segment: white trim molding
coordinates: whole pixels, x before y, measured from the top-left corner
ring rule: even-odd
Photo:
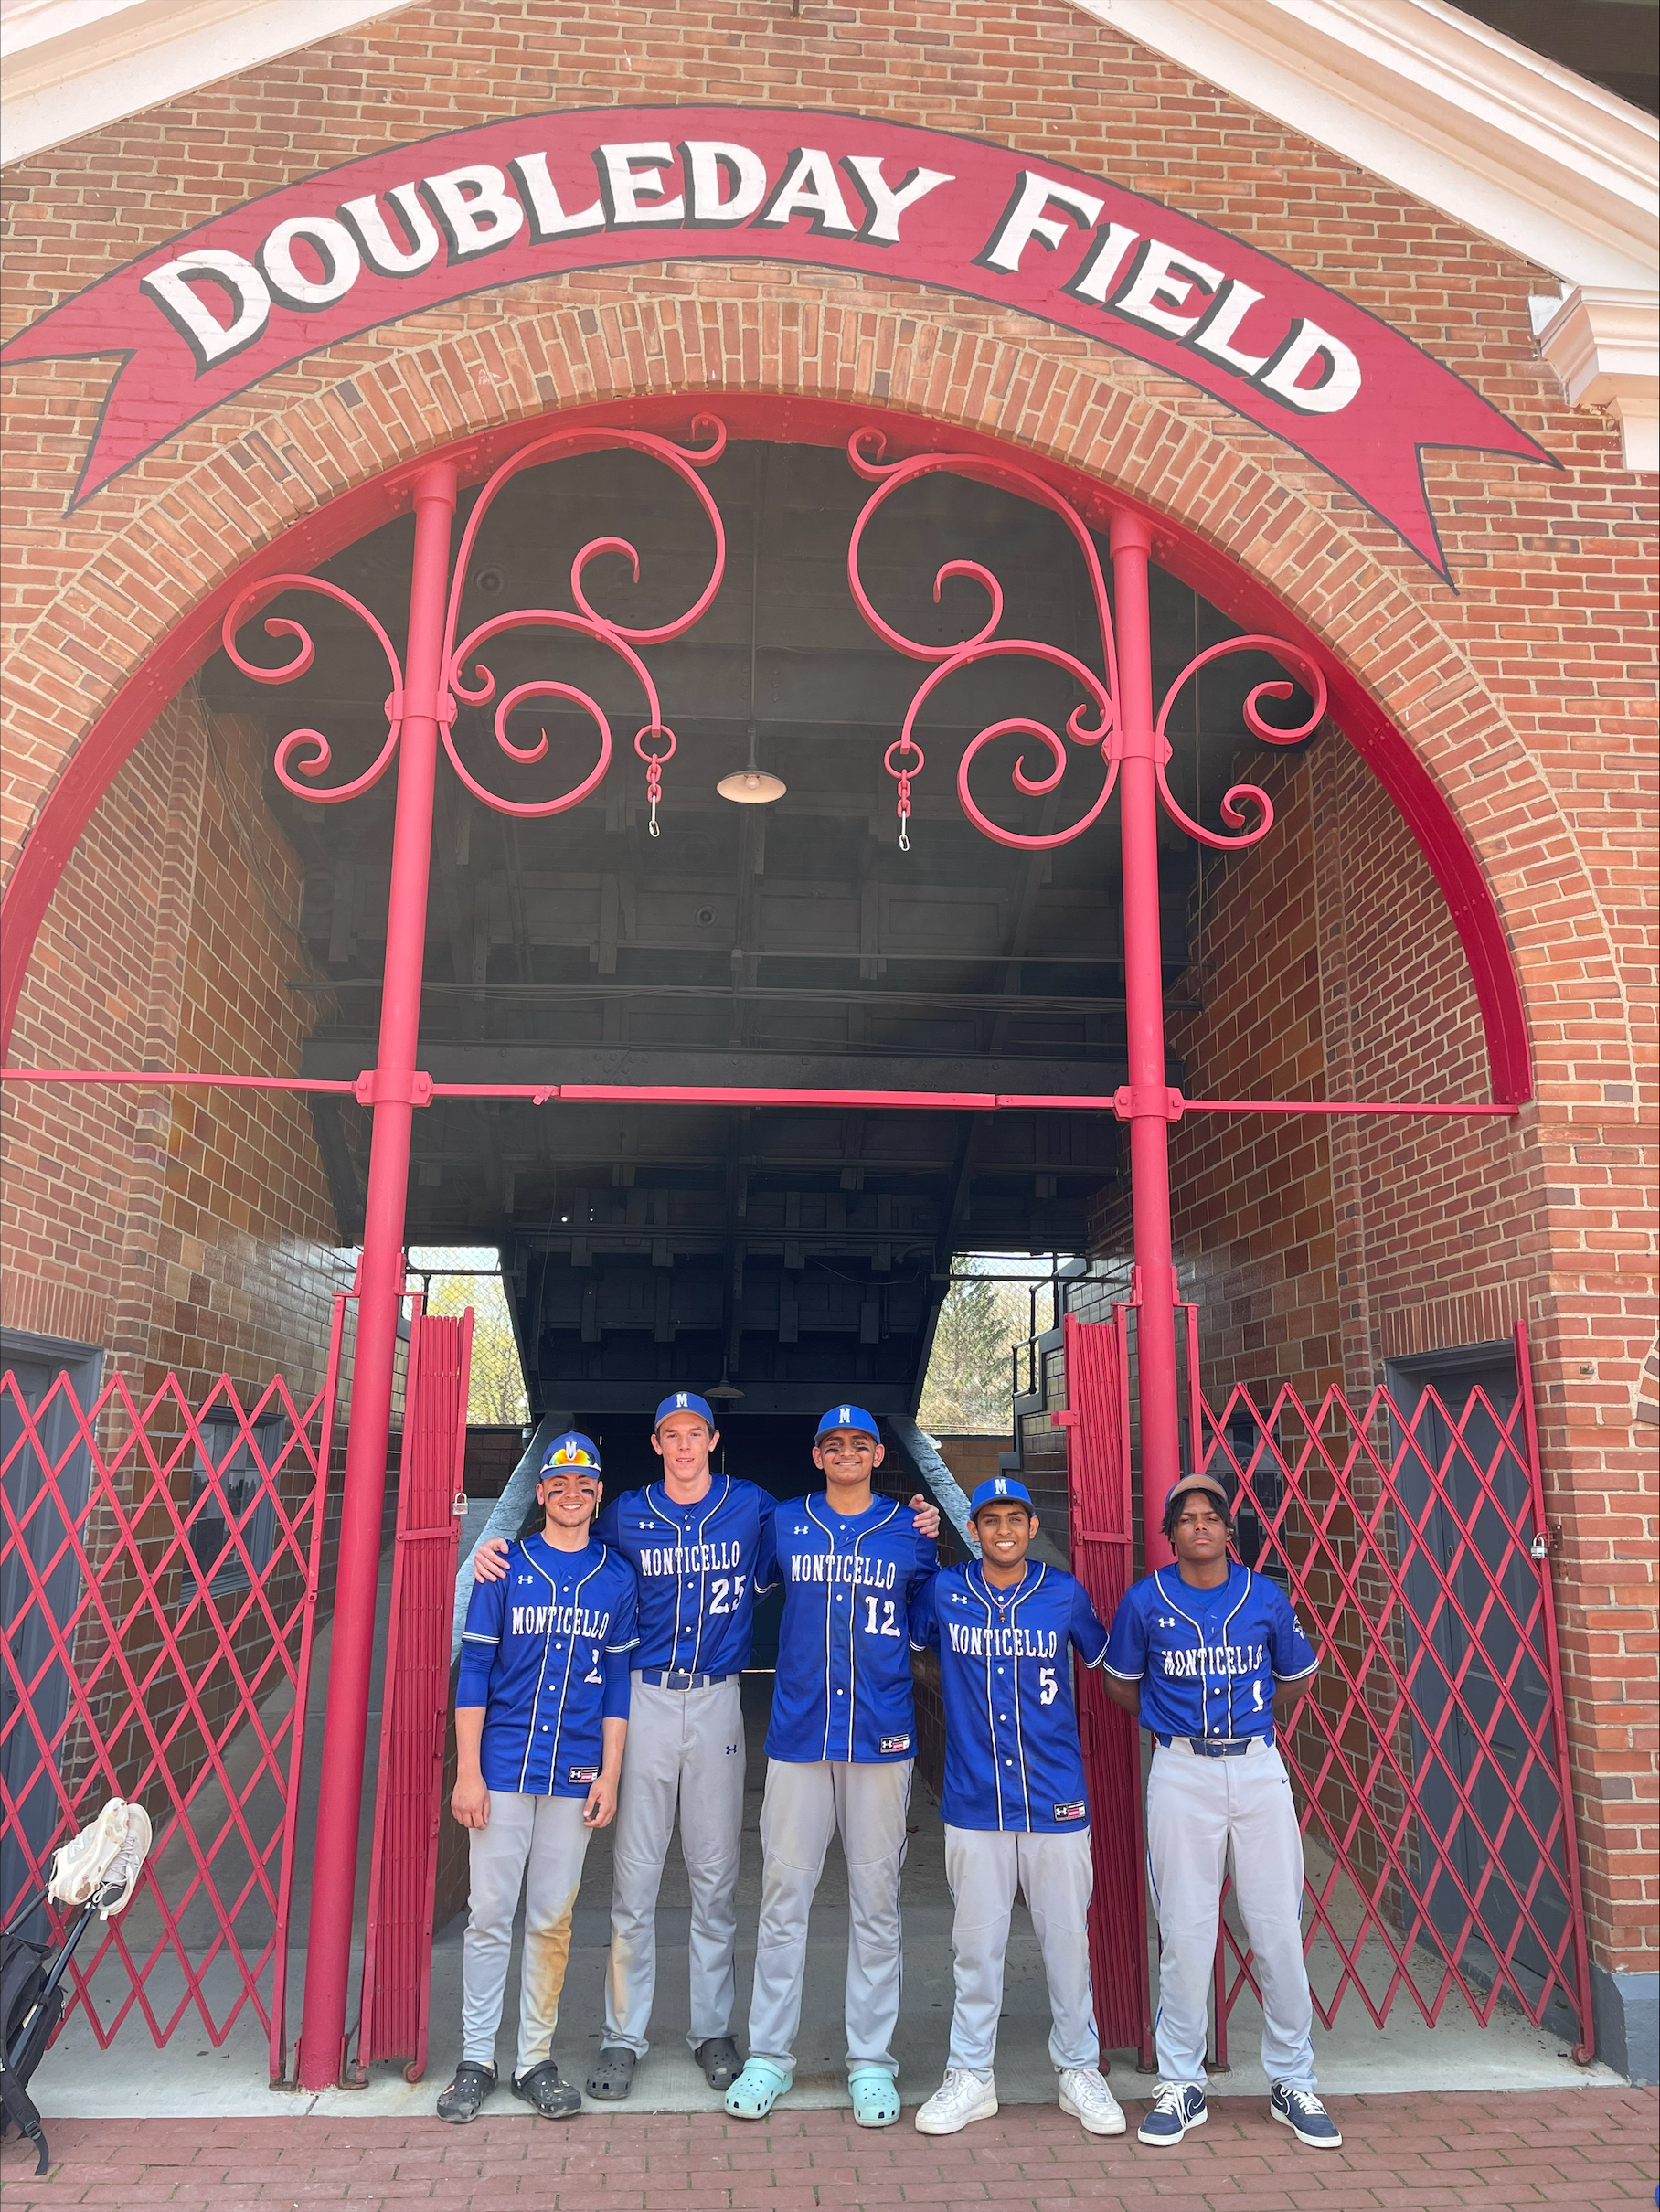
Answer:
[[[1602,407],[1620,421],[1628,468],[1655,467],[1655,396],[1660,372],[1660,123],[1639,109],[1439,0],[1073,0],[1073,5],[1264,114],[1270,115],[1556,275],[1562,291],[1534,305],[1535,332],[1571,404]]]
[[[410,0],[0,0],[0,158],[9,164],[399,10]]]
[[[1558,374],[1570,405],[1604,408],[1621,426],[1625,467],[1637,472],[1660,471],[1660,301],[1655,293],[1574,286],[1567,290],[1538,334],[1541,353]]]

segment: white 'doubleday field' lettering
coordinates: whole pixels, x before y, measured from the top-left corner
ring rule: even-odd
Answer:
[[[400,279],[429,270],[442,256],[450,268],[482,261],[524,234],[536,243],[647,228],[731,231],[742,227],[778,230],[801,218],[811,235],[885,246],[903,243],[901,219],[920,200],[955,183],[952,174],[920,165],[890,180],[880,154],[796,146],[772,174],[758,151],[740,141],[650,139],[601,144],[593,149],[594,191],[589,205],[567,208],[543,149],[440,171],[338,202],[333,212],[288,216],[272,227],[251,257],[211,246],[183,254],[144,274],[139,283],[185,339],[201,372],[231,357],[262,335],[275,309],[314,313],[346,300],[365,272]],[[1334,414],[1349,406],[1363,388],[1362,366],[1349,345],[1304,314],[1283,315],[1276,341],[1256,353],[1239,344],[1240,327],[1264,293],[1159,237],[1114,220],[1099,231],[1104,199],[1036,167],[1020,169],[1015,193],[973,260],[977,266],[1014,274],[1034,250],[1055,250],[1073,226],[1093,239],[1066,292],[1200,351],[1300,414]]]
[[[1348,487],[1445,575],[1419,460],[1424,446],[1484,450],[1555,466],[1548,453],[1461,378],[1355,300],[1234,236],[1130,188],[1016,148],[836,111],[692,105],[574,111],[484,122],[370,154],[208,217],[52,306],[0,350],[5,364],[115,356],[119,361],[70,506],[215,407],[307,356],[463,297],[634,265],[771,261],[974,298],[1147,361],[1270,431]]]

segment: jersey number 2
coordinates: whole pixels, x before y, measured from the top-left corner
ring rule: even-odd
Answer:
[[[865,1601],[867,1611],[866,1632],[898,1639],[901,1633],[895,1617],[895,1601],[891,1600],[879,1601],[876,1598],[867,1596]],[[878,1601],[882,1608],[880,1622],[878,1617]]]

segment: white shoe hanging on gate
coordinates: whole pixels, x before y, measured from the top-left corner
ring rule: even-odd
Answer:
[[[106,1803],[96,1819],[54,1853],[47,1896],[72,1909],[92,1904],[106,1921],[126,1907],[150,1847],[154,1831],[144,1806],[114,1798]]]

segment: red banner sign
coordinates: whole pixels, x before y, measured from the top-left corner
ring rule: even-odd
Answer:
[[[1388,521],[1442,574],[1447,573],[1421,476],[1421,448],[1487,449],[1555,465],[1548,454],[1455,374],[1355,303],[1230,236],[1102,179],[996,145],[856,115],[767,108],[674,106],[567,111],[474,127],[363,158],[239,207],[140,257],[52,310],[3,349],[6,364],[60,357],[121,357],[72,506],[221,401],[318,349],[465,294],[565,272],[697,257],[761,259],[889,275],[1012,308],[1126,351],[1204,389],[1307,455]]]

